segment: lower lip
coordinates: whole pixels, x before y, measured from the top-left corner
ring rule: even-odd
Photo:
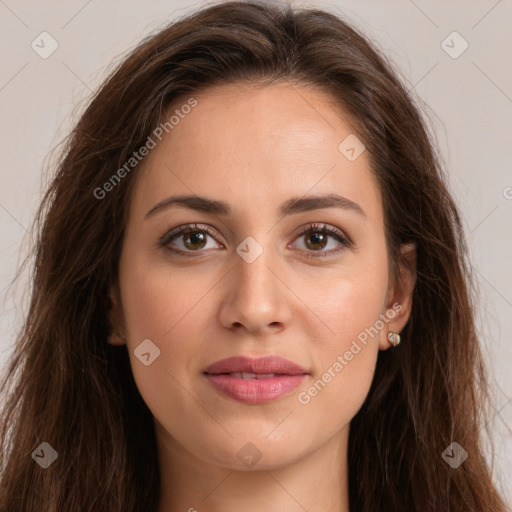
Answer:
[[[308,375],[285,375],[261,379],[244,379],[226,374],[206,374],[206,377],[216,390],[225,395],[231,398],[247,404],[257,404],[271,402],[289,394],[301,384]]]

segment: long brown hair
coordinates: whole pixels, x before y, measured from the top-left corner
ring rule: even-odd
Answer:
[[[115,283],[130,195],[138,170],[136,166],[100,199],[96,193],[147,139],[171,104],[214,85],[246,81],[268,84],[278,80],[317,87],[332,96],[354,121],[354,128],[366,147],[382,193],[388,249],[396,271],[400,262],[400,243],[415,242],[417,247],[417,277],[410,320],[401,333],[403,341],[397,348],[379,353],[375,376],[367,398],[351,424],[349,443],[349,498],[351,511],[502,512],[506,508],[494,485],[483,454],[481,432],[491,399],[474,323],[473,287],[460,215],[446,187],[440,161],[422,116],[390,63],[364,37],[336,15],[315,8],[297,9],[285,4],[249,1],[221,3],[191,13],[143,41],[116,69],[98,91],[67,140],[56,174],[44,197],[34,224],[37,240],[29,310],[0,388],[5,400],[0,428],[0,507],[9,512],[118,511],[156,511],[160,493],[156,445],[151,414],[135,386],[126,349],[108,344],[109,287]],[[35,463],[32,454],[44,441],[54,448],[59,457],[45,470]],[[455,440],[470,456],[455,470],[440,455]]]

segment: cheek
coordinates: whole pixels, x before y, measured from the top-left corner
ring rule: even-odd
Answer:
[[[308,299],[318,317],[322,319],[324,325],[322,329],[323,335],[315,337],[314,357],[317,371],[306,388],[298,396],[298,402],[311,414],[322,418],[322,423],[333,432],[349,423],[362,405],[368,393],[373,379],[378,352],[379,337],[386,334],[381,315],[387,289],[387,275],[385,259],[358,266],[350,266],[350,272],[341,272],[324,283],[323,293],[310,293]]]
[[[304,302],[323,323],[322,336],[325,352],[331,356],[333,352],[339,353],[349,349],[352,341],[356,339],[365,340],[365,332],[368,343],[378,344],[378,333],[373,329],[382,312],[386,297],[388,280],[385,260],[381,261],[376,258],[375,261],[363,262],[359,265],[347,265],[336,272],[332,272],[316,281],[315,287],[311,287],[309,280],[301,283],[305,298]],[[329,361],[323,361],[324,365]]]
[[[324,371],[311,381],[310,385],[300,392],[297,398],[297,418],[301,418],[303,426],[307,426],[315,439],[330,439],[348,426],[363,404],[368,394],[373,379],[378,349],[373,345],[369,345],[353,356],[352,360],[341,362],[336,359],[337,355],[333,354],[332,362],[324,367]]]
[[[201,308],[201,300],[205,298],[209,287],[205,285],[197,286],[196,278],[189,273],[177,271],[161,264],[150,263],[133,251],[121,258],[119,278],[122,285],[121,291],[127,343],[134,378],[143,397],[149,403],[161,396],[163,387],[174,389],[176,382],[175,378],[182,380],[181,375],[190,375],[190,367],[195,358],[186,357],[189,353],[196,354],[199,348],[195,344],[199,343],[198,328],[194,321],[194,317]],[[149,348],[151,364],[145,366],[137,356],[141,352],[139,348],[144,340],[150,340],[156,348],[146,342]],[[153,359],[152,351],[158,355]],[[172,399],[172,392],[166,396]]]
[[[126,258],[121,257],[120,272],[124,316],[127,331],[133,343],[146,338],[154,339],[156,343],[163,344],[174,337],[176,332],[182,329],[196,308],[201,308],[201,302],[205,297],[209,289],[215,284],[213,280],[209,286],[206,280],[208,275],[198,276],[198,272],[177,268],[173,268],[160,259],[155,258],[151,259],[142,252],[128,248]]]
[[[338,294],[330,324],[334,333],[317,339],[314,355],[316,371],[307,384],[297,395],[298,409],[306,414],[305,421],[310,423],[312,429],[318,429],[316,435],[328,438],[348,425],[361,407],[368,393],[373,380],[378,352],[379,333],[374,327],[379,318],[381,301],[364,293],[360,287],[355,288],[348,287]],[[306,416],[317,420],[307,420]]]

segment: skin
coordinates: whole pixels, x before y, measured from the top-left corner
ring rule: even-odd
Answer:
[[[338,150],[338,144],[354,131],[328,94],[308,87],[279,83],[268,86],[234,84],[211,88],[194,96],[199,103],[147,156],[132,195],[119,269],[119,288],[110,290],[115,306],[111,319],[115,330],[125,336],[133,374],[140,393],[154,416],[163,491],[158,512],[195,510],[296,511],[349,511],[347,451],[350,422],[365,401],[373,378],[378,351],[388,349],[387,331],[400,332],[409,318],[415,274],[403,268],[399,282],[390,282],[381,197],[365,151],[353,162]],[[276,401],[258,405],[241,403],[218,393],[203,376],[204,369],[215,361],[236,355],[279,355],[300,365],[310,373],[298,389]],[[361,349],[307,405],[297,399],[348,349],[360,333],[391,311],[397,302],[401,308]],[[327,208],[280,216],[277,208],[290,197],[336,193],[358,204],[365,215],[338,208]],[[177,206],[166,208],[145,219],[146,212],[169,195],[194,194],[227,202],[233,211],[229,216],[214,215]],[[168,245],[194,255],[187,257],[173,254],[158,246],[158,240],[171,229],[190,223],[208,225],[216,235],[193,241],[182,233]],[[319,243],[309,234],[297,236],[299,229],[312,223],[326,223],[350,238],[354,245],[345,248],[330,234]],[[145,367],[133,352],[144,339],[149,339],[160,349],[160,356]],[[238,255],[236,247],[250,235],[264,250],[251,264]],[[236,455],[250,441],[262,458],[249,468]],[[402,246],[402,251],[413,264],[414,247]],[[125,341],[113,335],[109,342],[120,345]]]

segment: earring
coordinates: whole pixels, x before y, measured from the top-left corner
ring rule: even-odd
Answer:
[[[115,331],[112,331],[109,336],[109,343],[116,345],[118,344],[116,343],[112,343],[112,336],[115,335],[116,337],[124,342],[123,344],[127,343],[126,342],[126,338],[122,336],[119,332]]]
[[[400,342],[400,336],[398,333],[390,332],[388,334],[388,340],[393,347],[396,347]]]

